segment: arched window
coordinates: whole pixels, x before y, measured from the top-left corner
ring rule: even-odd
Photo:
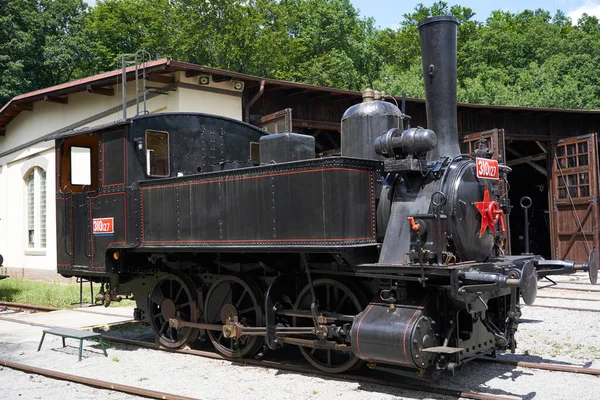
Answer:
[[[24,178],[26,186],[26,226],[27,228],[26,249],[46,249],[46,171],[40,167],[37,166],[30,169]]]

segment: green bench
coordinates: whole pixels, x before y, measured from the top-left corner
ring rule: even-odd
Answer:
[[[65,338],[71,338],[80,340],[79,349],[79,362],[82,358],[82,354],[83,340],[86,340],[99,338],[100,343],[105,356],[108,357],[103,339],[101,334],[89,331],[83,331],[75,329],[67,328],[52,328],[43,330],[43,334],[37,350],[40,351],[43,342],[46,334],[60,336],[62,340],[63,347],[65,347]]]

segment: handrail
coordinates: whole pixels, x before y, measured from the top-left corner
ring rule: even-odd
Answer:
[[[65,221],[65,228],[69,227],[71,243],[72,245],[72,252],[69,252],[68,245],[66,244],[69,242],[65,239],[65,246],[64,251],[72,258],[74,254],[74,246],[73,242],[74,238],[73,225],[73,220],[71,217],[71,224],[68,224],[68,214],[66,208],[64,213]],[[69,213],[73,214],[72,213],[72,195],[73,191],[71,186],[67,184],[63,188],[62,192],[68,196],[69,204]]]
[[[91,236],[90,232],[91,226],[90,226],[85,230],[84,237],[85,242],[84,243],[84,253],[87,257],[91,259]],[[86,186],[91,187],[90,185],[83,184],[81,188],[81,192],[84,200],[84,205],[87,204],[88,196],[87,191],[86,193],[85,188]],[[89,207],[84,207],[84,215],[87,215],[89,211]],[[89,222],[91,215],[86,218]],[[88,252],[88,246],[90,247],[90,251],[88,255]],[[93,262],[92,259],[91,262]]]

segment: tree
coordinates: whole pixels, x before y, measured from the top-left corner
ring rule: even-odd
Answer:
[[[170,54],[169,39],[175,26],[171,23],[173,9],[169,0],[106,0],[98,2],[85,22],[85,36],[89,38],[93,48],[95,72],[102,72],[120,67],[120,54],[133,54],[140,50],[147,50],[153,57]]]

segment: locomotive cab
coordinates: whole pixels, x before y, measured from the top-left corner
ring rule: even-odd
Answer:
[[[114,254],[118,249],[133,248],[140,246],[139,224],[140,220],[140,182],[197,174],[206,171],[219,170],[232,162],[249,164],[250,143],[258,141],[264,132],[249,125],[223,117],[195,114],[161,114],[138,117],[101,126],[62,133],[50,138],[56,140],[57,167],[57,225],[58,273],[69,276],[92,276],[97,282],[115,272],[119,263]]]

